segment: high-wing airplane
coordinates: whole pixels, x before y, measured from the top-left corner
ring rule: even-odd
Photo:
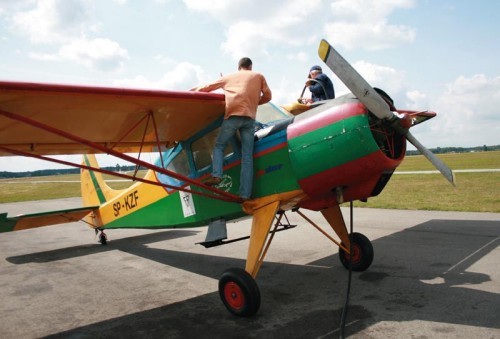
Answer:
[[[81,167],[82,208],[10,217],[0,214],[0,232],[14,231],[60,223],[82,220],[98,232],[102,245],[107,243],[106,230],[117,228],[177,228],[209,225],[204,245],[208,247],[226,244],[236,240],[228,240],[224,221],[247,217],[253,217],[245,269],[232,268],[223,273],[219,281],[219,294],[226,308],[235,315],[250,316],[257,312],[261,302],[259,289],[255,280],[276,231],[292,228],[285,213],[290,210],[299,214],[338,246],[341,263],[355,271],[364,271],[371,265],[374,255],[371,243],[367,237],[347,230],[339,205],[356,200],[365,200],[380,193],[405,155],[406,139],[412,143],[453,183],[453,173],[413,137],[408,128],[436,116],[434,112],[397,110],[386,93],[371,87],[324,39],[319,46],[319,56],[353,93],[310,105],[296,103],[282,107],[271,104],[260,106],[258,114],[258,127],[255,134],[253,200],[242,202],[237,195],[241,158],[239,141],[236,136],[225,150],[223,182],[213,188],[202,183],[211,171],[211,153],[224,113],[224,94],[125,89],[11,82],[0,82],[0,155],[26,156]],[[135,174],[113,173],[100,168],[93,154],[107,153],[148,170],[143,178]],[[339,239],[333,237],[305,216],[300,209],[320,211]],[[101,173],[111,174],[136,181],[128,188],[116,191],[106,185]],[[50,157],[57,154],[84,154],[82,164],[71,163]],[[140,159],[145,152],[158,152],[158,158],[153,164]]]

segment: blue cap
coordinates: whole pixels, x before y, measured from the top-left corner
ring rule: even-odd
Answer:
[[[311,67],[310,72],[315,71],[321,71],[322,73],[322,68],[320,66],[316,65],[315,65]]]

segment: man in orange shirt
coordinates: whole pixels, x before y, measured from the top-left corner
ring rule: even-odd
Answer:
[[[233,73],[222,77],[212,83],[196,88],[196,91],[210,92],[219,88],[223,88],[225,95],[225,114],[223,122],[213,150],[212,169],[212,176],[204,183],[211,186],[219,184],[222,180],[223,168],[223,153],[226,146],[230,139],[239,131],[241,140],[242,152],[240,183],[240,197],[244,200],[250,199],[252,191],[253,177],[253,154],[255,123],[256,113],[258,105],[265,104],[271,100],[272,94],[263,75],[257,72],[252,71],[252,63],[251,59],[245,57],[240,60],[238,64],[238,72]]]

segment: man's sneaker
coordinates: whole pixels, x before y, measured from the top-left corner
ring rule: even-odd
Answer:
[[[211,176],[205,181],[204,182],[205,185],[210,186],[215,186],[221,183],[222,179],[223,178],[215,177]]]

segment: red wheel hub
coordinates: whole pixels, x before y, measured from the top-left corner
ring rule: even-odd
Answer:
[[[352,245],[352,263],[357,263],[361,260],[362,256],[361,250],[359,245],[354,243]],[[348,253],[345,253],[345,256],[348,261],[350,256]]]
[[[243,292],[240,286],[234,282],[228,282],[224,287],[224,294],[226,301],[230,307],[236,310],[241,309],[245,304],[245,297]]]

